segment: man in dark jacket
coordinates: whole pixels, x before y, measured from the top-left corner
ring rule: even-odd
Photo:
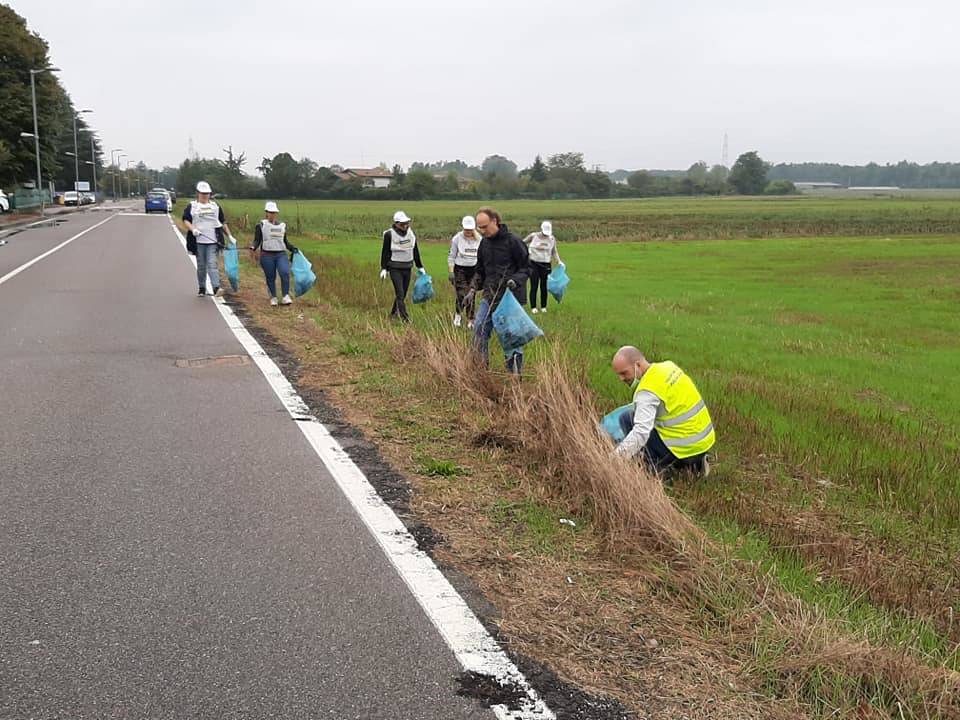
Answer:
[[[478,249],[476,270],[468,297],[470,302],[479,290],[483,295],[477,310],[473,343],[474,350],[482,356],[484,363],[488,364],[488,343],[493,328],[492,315],[507,291],[511,291],[522,306],[526,300],[526,287],[529,276],[529,263],[527,247],[502,222],[500,215],[493,208],[484,207],[479,210],[476,217],[476,227],[483,238]],[[523,348],[505,359],[507,371],[520,375],[523,364]]]

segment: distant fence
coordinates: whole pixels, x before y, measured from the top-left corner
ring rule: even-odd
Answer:
[[[41,206],[41,191],[34,189],[17,189],[11,197],[11,208],[20,209],[27,209]],[[44,204],[51,204],[51,196],[49,191],[43,190],[42,195]]]

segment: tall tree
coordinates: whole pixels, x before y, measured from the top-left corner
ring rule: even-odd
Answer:
[[[529,169],[528,175],[532,181],[540,183],[547,181],[547,168],[539,154],[535,158],[534,162]]]
[[[750,151],[740,155],[736,161],[730,172],[729,181],[740,194],[748,195],[763,194],[767,184],[767,173],[769,166],[760,157],[756,151]]]
[[[484,159],[481,168],[484,178],[489,181],[495,177],[504,180],[514,180],[517,176],[517,164],[502,155],[491,155]]]
[[[20,137],[21,132],[33,132],[33,116],[31,96],[30,70],[49,66],[48,45],[40,36],[28,30],[26,20],[6,5],[0,4],[0,113],[0,139],[8,159],[0,165],[0,184],[10,184],[34,179],[36,175],[34,140]],[[42,171],[45,182],[57,174],[64,163],[58,152],[59,140],[68,124],[72,134],[72,117],[65,107],[69,102],[56,76],[51,73],[40,73],[35,76],[38,122],[41,142],[40,151]]]

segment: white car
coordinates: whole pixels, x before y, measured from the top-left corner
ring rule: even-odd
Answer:
[[[10,207],[9,199],[6,195],[2,189],[0,189],[0,213],[4,213],[9,211]]]

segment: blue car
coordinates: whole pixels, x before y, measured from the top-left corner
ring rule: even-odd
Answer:
[[[148,214],[154,211],[158,211],[164,213],[168,212],[168,199],[166,194],[157,192],[149,192],[145,199],[145,212]]]

